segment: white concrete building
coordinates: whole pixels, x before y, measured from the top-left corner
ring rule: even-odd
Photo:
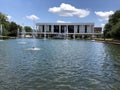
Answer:
[[[41,37],[45,37],[43,38],[49,37],[60,36],[58,35],[65,36],[67,38],[72,38],[74,39],[79,37],[83,38],[85,35],[89,35],[90,37],[94,37],[94,23],[36,23],[37,32],[40,36]]]
[[[19,35],[23,35],[24,33],[24,36],[29,35],[31,37],[36,36],[34,37],[43,38],[63,38],[61,39],[65,38],[64,39],[68,38],[73,39],[88,38],[93,39],[91,38],[97,37],[101,37],[102,33],[102,31],[100,27],[98,28],[99,27],[94,27],[94,23],[36,23],[36,27],[34,31],[32,32],[19,32],[19,29],[18,32],[18,38],[19,36]]]

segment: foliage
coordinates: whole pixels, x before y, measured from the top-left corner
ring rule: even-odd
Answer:
[[[110,30],[110,34],[113,38],[120,39],[120,20],[118,23],[113,26],[111,32]]]
[[[15,36],[16,38],[17,34],[17,33],[18,28],[21,32],[22,29],[22,26],[19,25],[14,22],[12,22],[8,21],[7,15],[4,14],[0,12],[0,26],[2,24],[3,33],[1,33],[5,36]],[[32,31],[32,28],[28,26],[25,26],[25,30],[28,32]]]
[[[104,36],[108,38],[110,37],[110,35],[109,31],[111,30],[112,26],[111,24],[107,23],[104,28],[105,28],[104,32]]]
[[[0,24],[2,24],[8,20],[7,16],[4,14],[3,15],[0,11]]]
[[[11,22],[9,28],[9,36],[17,36],[18,25],[14,22]]]
[[[120,21],[120,10],[117,10],[114,14],[109,17],[109,24],[110,22],[113,26],[114,25]]]
[[[117,10],[114,14],[109,17],[109,21],[108,22],[105,26],[104,29],[104,37],[118,39],[120,39],[120,10]]]
[[[26,32],[32,32],[32,28],[28,26],[25,26],[24,28]]]
[[[7,16],[4,14],[3,15],[0,11],[0,26],[2,23],[3,35],[8,35],[8,33],[7,29],[9,28],[9,24]]]

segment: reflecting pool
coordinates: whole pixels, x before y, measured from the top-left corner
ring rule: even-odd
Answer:
[[[0,90],[120,90],[120,45],[109,44],[97,42],[88,41],[80,40],[52,40],[30,39],[25,39],[26,44],[18,44],[22,40],[20,39],[13,39],[9,40],[5,40],[1,42],[0,43]],[[29,50],[29,48],[32,48],[33,44],[40,50]]]

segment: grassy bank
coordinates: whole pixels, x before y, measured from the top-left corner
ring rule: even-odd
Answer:
[[[7,36],[0,36],[0,39],[9,39],[11,37]]]
[[[111,39],[111,38],[106,39],[102,38],[98,38],[94,40],[97,41],[108,43],[115,44],[120,44],[120,40]]]

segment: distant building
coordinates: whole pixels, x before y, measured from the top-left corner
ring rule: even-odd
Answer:
[[[70,39],[74,39],[87,38],[94,38],[95,36],[100,34],[101,36],[101,32],[97,32],[100,30],[94,28],[94,23],[36,23],[36,30],[35,32],[31,32],[32,36],[34,34],[36,34],[37,37],[42,38],[57,38],[64,39],[62,38],[66,39],[66,38]],[[30,34],[30,32],[26,32],[26,34]]]
[[[94,33],[102,33],[102,27],[94,27]]]
[[[102,27],[94,27],[94,33],[96,33],[95,38],[100,38],[102,35]]]
[[[46,37],[44,38],[48,37],[63,36],[61,37],[65,36],[65,38],[74,38],[72,39],[81,38],[90,37],[90,38],[94,37],[94,33],[95,35],[94,30],[94,23],[38,23],[36,24],[37,28],[37,31],[40,37]]]

